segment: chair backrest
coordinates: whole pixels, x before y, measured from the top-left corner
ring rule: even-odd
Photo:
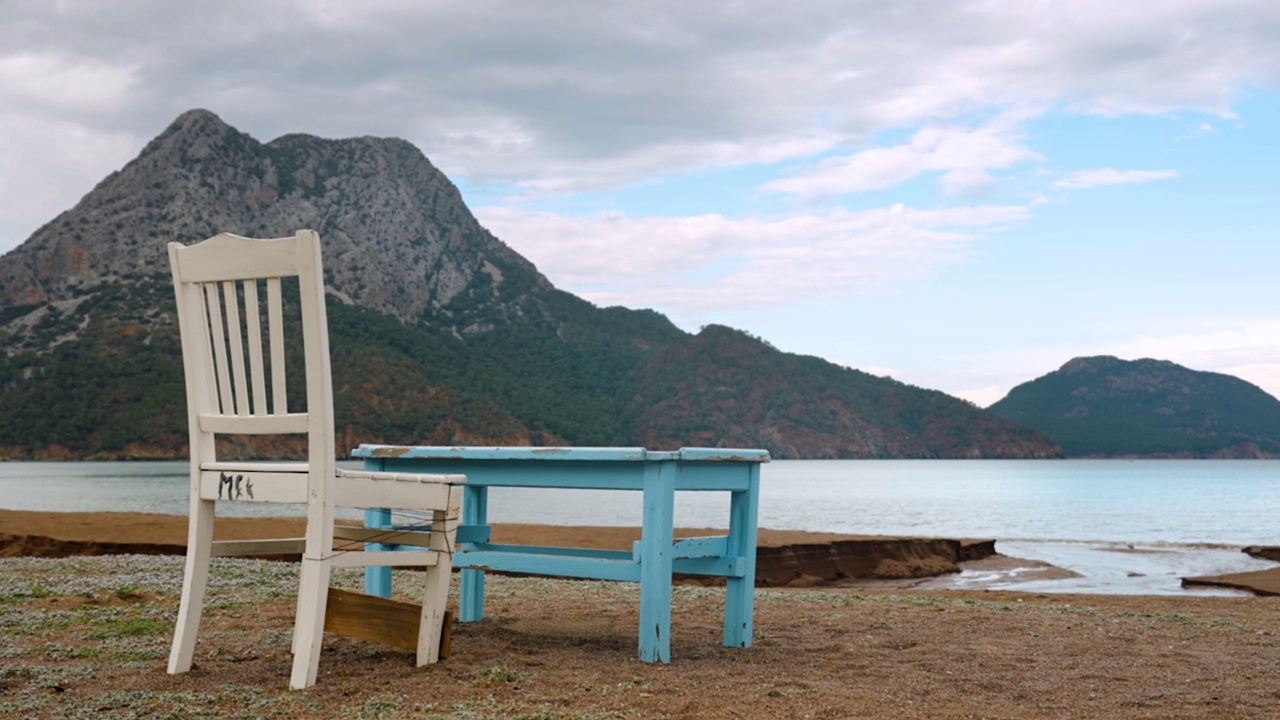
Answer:
[[[175,288],[185,368],[192,464],[216,462],[215,435],[307,433],[309,469],[332,477],[335,447],[332,390],[320,242],[316,232],[303,229],[291,237],[260,240],[223,233],[192,246],[170,243],[168,247]],[[285,286],[297,278],[301,342],[305,366],[306,410],[291,411],[288,404],[286,333],[299,325],[297,318],[286,318]]]

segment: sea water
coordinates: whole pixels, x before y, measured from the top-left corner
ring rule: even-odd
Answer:
[[[845,461],[775,461],[762,467],[760,527],[855,534],[996,539],[1003,554],[1045,561],[1083,574],[1081,579],[1004,584],[1019,589],[1109,592],[1177,592],[1181,576],[1237,572],[1275,566],[1238,552],[1244,545],[1280,545],[1280,460],[849,460]],[[187,513],[187,463],[179,462],[27,463],[0,463],[0,509],[139,512],[182,515]],[[639,493],[495,488],[490,491],[490,521],[575,525],[640,525],[641,505]],[[678,493],[675,524],[687,527],[725,527],[728,515],[727,493]],[[224,502],[219,512],[228,515],[302,514],[303,507]]]

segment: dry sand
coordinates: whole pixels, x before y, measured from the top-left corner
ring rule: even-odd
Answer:
[[[413,669],[410,653],[334,636],[326,637],[318,686],[306,691],[286,690],[296,564],[245,560],[218,560],[193,672],[172,678],[163,672],[181,581],[180,557],[120,555],[109,557],[0,559],[0,717],[368,717],[577,719],[614,718],[1280,718],[1280,598],[1050,595],[944,590],[819,588],[758,590],[754,648],[730,649],[719,647],[723,599],[720,589],[689,586],[675,589],[671,665],[648,665],[635,660],[639,594],[631,584],[492,577],[486,621],[455,625],[451,656],[439,665]],[[58,514],[60,527],[27,535],[83,534],[77,542],[118,543],[122,536]],[[138,525],[126,540],[168,544],[166,532]],[[18,534],[16,516],[0,513],[0,533]],[[356,587],[359,573],[345,573],[338,582]],[[414,584],[411,573],[397,580],[398,589]]]

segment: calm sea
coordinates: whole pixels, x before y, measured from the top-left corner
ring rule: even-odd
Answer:
[[[776,461],[763,466],[760,517],[761,527],[876,535],[995,538],[1003,554],[1046,561],[1084,574],[1079,580],[1008,584],[1019,589],[1107,592],[1177,592],[1181,576],[1242,571],[1274,566],[1238,552],[1243,545],[1280,545],[1280,461],[1239,460],[865,461]],[[0,463],[0,507],[8,509],[68,511],[122,511],[184,515],[187,507],[186,462],[110,463]],[[601,491],[536,491],[493,489],[490,500],[492,521],[579,525],[638,525],[641,516],[639,494]],[[677,497],[677,525],[697,527],[724,527],[728,515],[725,493],[684,493]],[[228,515],[281,514],[281,505],[223,504]],[[301,506],[283,510],[302,514]]]

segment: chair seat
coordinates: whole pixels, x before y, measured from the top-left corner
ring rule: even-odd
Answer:
[[[447,507],[451,505],[449,498],[457,486],[465,483],[465,475],[425,474],[417,475],[405,473],[359,471],[338,469],[334,496],[337,503],[347,507],[385,507],[409,509],[414,508],[426,509]]]
[[[235,472],[307,473],[309,469],[309,464],[305,462],[293,462],[217,461],[201,463],[200,469],[206,471]]]

